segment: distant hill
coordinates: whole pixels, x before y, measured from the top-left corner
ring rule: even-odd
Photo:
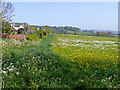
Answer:
[[[51,31],[54,31],[58,33],[71,34],[75,33],[79,33],[80,31],[80,29],[76,27],[67,26],[63,27],[64,26],[59,27],[53,26],[55,27],[51,27],[50,25]]]
[[[113,32],[112,33],[117,35],[118,33],[118,31],[104,30],[93,30],[95,29],[89,30],[83,30],[85,29],[81,30],[80,28],[69,26],[64,26],[66,27],[61,26],[55,27],[57,26],[50,26],[51,31],[55,31],[54,32],[62,34],[62,33],[65,34],[74,34],[87,35],[94,32],[94,33],[99,32],[107,32],[105,33],[109,32]],[[25,24],[29,25],[29,26],[38,28],[42,28],[45,26],[31,25],[30,25],[26,23],[22,23],[14,22],[15,25],[18,26]]]
[[[118,31],[106,30],[94,30],[93,29],[94,33],[99,32],[107,32],[105,33],[109,32],[112,32],[114,34],[118,34]]]

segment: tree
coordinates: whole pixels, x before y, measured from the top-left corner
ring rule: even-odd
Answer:
[[[99,36],[100,36],[100,32],[96,32],[96,35]]]
[[[43,31],[41,30],[37,30],[37,32],[36,32],[38,36],[39,40],[41,38],[43,38]]]
[[[46,26],[43,27],[43,30],[50,31],[50,27],[46,25]]]
[[[107,36],[107,33],[103,32],[102,31],[101,36]]]
[[[3,19],[2,21],[2,33],[5,33],[10,34],[13,30],[13,28],[11,26],[8,21],[6,23]]]
[[[112,36],[112,32],[107,32],[107,36],[110,37]]]
[[[14,14],[14,8],[13,4],[12,4],[9,2],[5,2],[5,0],[0,0],[0,18],[3,22],[4,20],[4,25],[6,25],[6,23],[10,24],[8,23],[12,21],[12,17],[14,16],[13,12]],[[10,34],[10,32],[12,30],[7,29],[9,28],[3,30],[8,30],[10,31],[8,31],[6,33]],[[9,44],[9,35],[8,36],[8,46]],[[2,27],[3,27],[3,26],[2,25]]]
[[[24,23],[24,29],[26,33],[29,29],[29,25],[26,23]]]
[[[10,22],[12,21],[12,17],[14,16],[13,12],[14,14],[14,8],[13,4],[9,3],[11,2],[7,2],[4,0],[0,0],[0,13],[2,17],[2,21],[3,20]]]

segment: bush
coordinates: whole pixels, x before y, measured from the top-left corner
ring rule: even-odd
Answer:
[[[47,31],[43,31],[43,36],[46,36],[47,35]]]
[[[39,40],[39,39],[37,34],[32,34],[34,35],[28,35],[27,34],[26,39],[31,41],[35,40]]]
[[[59,34],[64,34],[61,32],[59,32]]]
[[[43,38],[43,31],[41,30],[39,30],[35,33],[37,34],[39,38]]]
[[[52,32],[51,31],[47,31],[48,35]]]
[[[12,35],[15,35],[15,32],[12,32]]]
[[[23,32],[24,30],[25,29],[22,28],[18,29],[18,34],[22,34],[22,30]]]

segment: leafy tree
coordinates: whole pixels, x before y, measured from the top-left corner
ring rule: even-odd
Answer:
[[[113,35],[112,32],[107,32],[107,36],[110,37]]]
[[[74,35],[77,35],[77,32],[74,32]]]
[[[59,34],[64,34],[61,32],[59,32]]]
[[[7,22],[4,20],[2,20],[2,33],[4,33],[11,34],[9,33],[13,32],[14,28],[13,30],[13,26],[12,28],[10,24],[7,20]]]
[[[37,30],[37,32],[36,32],[39,38],[43,38],[43,31],[41,30]]]
[[[6,32],[4,33],[10,34],[12,30],[9,23],[10,22],[12,21],[12,17],[14,16],[13,12],[14,14],[14,8],[13,4],[12,4],[9,2],[5,2],[5,0],[0,0],[0,18],[2,21],[2,32]],[[8,36],[8,46],[9,44],[9,35]]]
[[[99,36],[100,36],[100,32],[97,32],[96,35]]]
[[[45,36],[47,35],[47,31],[44,30],[43,33],[44,37]]]
[[[93,36],[95,35],[94,32],[91,32],[90,35]]]
[[[43,27],[43,30],[50,31],[50,27],[46,25],[46,26]]]
[[[107,33],[103,32],[102,31],[101,36],[107,36]]]

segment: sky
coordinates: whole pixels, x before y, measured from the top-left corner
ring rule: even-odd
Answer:
[[[119,2],[119,0],[9,0],[7,1],[18,2]]]
[[[91,30],[89,29],[104,30],[113,30],[117,31],[118,29],[118,3],[116,2],[12,2],[15,8],[15,15],[13,18],[13,22],[25,22],[31,25],[37,25],[42,26],[46,25],[53,26],[70,26],[77,27],[81,29],[86,29]]]

